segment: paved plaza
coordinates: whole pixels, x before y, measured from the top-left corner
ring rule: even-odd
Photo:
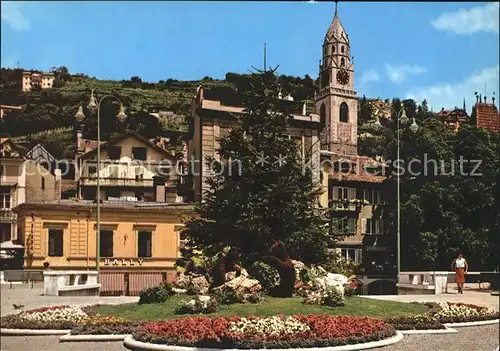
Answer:
[[[402,351],[419,350],[446,351],[451,350],[494,351],[498,348],[499,324],[474,327],[457,328],[459,334],[423,335],[407,335],[403,340],[397,344],[377,349],[381,351]],[[102,303],[112,304],[137,302],[138,297],[49,297],[43,296],[41,287],[37,285],[34,289],[21,285],[16,285],[11,289],[5,285],[1,286],[1,314],[5,315],[14,312],[13,304],[20,304],[25,305],[24,309],[30,309],[45,306],[50,306],[66,304]],[[74,351],[126,351],[122,342],[76,343],[60,343],[56,336],[16,337],[1,337],[1,351],[24,351],[39,350],[66,351],[70,349]],[[498,297],[485,292],[465,291],[463,295],[449,294],[436,296],[432,295],[365,296],[369,298],[399,301],[443,301],[462,302],[476,304],[499,310],[499,301]]]

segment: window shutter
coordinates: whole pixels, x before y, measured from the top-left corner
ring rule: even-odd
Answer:
[[[356,219],[354,218],[349,218],[348,221],[348,227],[349,233],[356,233]]]
[[[355,200],[356,196],[356,189],[354,188],[349,188],[348,191],[348,199],[351,200]]]
[[[336,187],[331,188],[333,189],[333,198],[334,200],[338,200],[339,199],[338,194],[340,188]]]
[[[361,232],[362,234],[366,234],[367,230],[366,231],[367,225],[367,220],[366,218],[362,218],[361,221]]]
[[[377,220],[376,222],[377,226],[377,230],[376,234],[383,234],[383,221],[381,220]]]

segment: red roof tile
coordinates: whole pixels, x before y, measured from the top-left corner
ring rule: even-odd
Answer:
[[[476,113],[477,128],[484,128],[492,132],[500,132],[500,115],[495,105],[487,103],[478,103],[475,105]]]

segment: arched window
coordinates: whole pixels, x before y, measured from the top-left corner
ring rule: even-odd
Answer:
[[[331,48],[331,52],[334,53],[335,51],[335,45],[332,45]]]
[[[341,49],[341,53],[344,53],[344,47],[342,44]]]
[[[340,122],[342,122],[347,123],[349,120],[349,110],[348,106],[344,101],[342,104],[341,102],[340,109],[339,118]]]
[[[320,121],[323,125],[324,124],[326,123],[326,108],[324,103],[323,103],[320,108]]]
[[[341,58],[341,64],[340,62],[341,66],[345,66],[345,59],[343,58]]]

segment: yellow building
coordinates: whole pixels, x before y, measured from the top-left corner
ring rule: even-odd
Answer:
[[[100,236],[100,265],[102,270],[153,270],[164,269],[171,270],[178,256],[181,243],[180,232],[182,225],[181,217],[193,214],[190,205],[152,202],[146,203],[130,201],[104,201],[101,205]],[[52,267],[63,269],[93,269],[96,265],[96,202],[84,200],[55,200],[20,204],[14,210],[18,219],[18,235],[26,242],[25,264],[26,268],[37,269],[43,268],[46,261]]]

